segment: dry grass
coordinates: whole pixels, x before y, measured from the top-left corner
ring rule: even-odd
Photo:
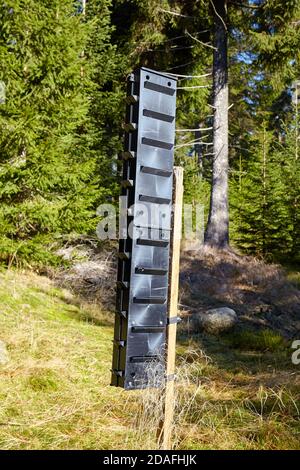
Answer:
[[[265,371],[261,370],[252,376],[251,371],[245,372],[226,372],[218,368],[212,359],[207,356],[199,349],[184,348],[184,354],[179,356],[175,392],[175,419],[173,431],[173,449],[241,449],[245,450],[264,449],[300,449],[299,437],[300,433],[300,377],[290,370],[280,374],[280,380],[274,379],[276,373],[275,369]],[[136,410],[137,414],[133,434],[137,447],[143,449],[157,449],[156,431],[162,417],[164,400],[163,389],[150,389],[137,396]]]
[[[8,271],[0,273],[1,325],[0,339],[7,345],[10,361],[0,368],[0,449],[152,449],[156,447],[155,431],[162,412],[162,396],[160,390],[127,392],[109,386],[113,319],[111,314],[96,304],[82,302],[67,289],[59,289],[48,278],[25,272]],[[174,447],[184,449],[299,449],[299,371],[296,366],[292,367],[284,352],[262,353],[233,349],[222,339],[186,336],[180,335],[178,345],[178,368],[176,384],[176,416],[174,432]]]
[[[8,364],[1,367],[0,398],[0,447],[4,449],[13,448],[109,448],[111,435],[113,428],[118,434],[127,433],[125,422],[114,416],[120,414],[120,392],[109,387],[112,320],[106,316],[98,309],[98,327],[92,319],[96,317],[96,307],[80,305],[70,292],[58,289],[48,279],[28,273],[22,274],[9,272],[1,277],[0,293],[1,299],[1,339],[7,344],[10,360]]]
[[[186,305],[188,311],[204,313],[208,308],[223,306],[232,307],[239,316],[240,324],[253,329],[272,329],[287,338],[297,337],[300,327],[300,291],[296,283],[289,280],[283,268],[275,264],[268,264],[261,260],[248,256],[239,256],[233,253],[219,252],[209,248],[201,251],[184,253],[182,257],[181,278],[181,304]]]
[[[116,277],[116,257],[115,248],[111,246],[107,249],[100,250],[84,243],[76,246],[71,245],[57,252],[63,259],[69,263],[68,267],[62,267],[51,272],[51,276],[57,285],[65,287],[69,289],[75,294],[89,302],[97,302],[109,310],[114,308],[115,294],[115,285],[113,281]]]

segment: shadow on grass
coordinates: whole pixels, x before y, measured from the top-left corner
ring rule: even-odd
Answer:
[[[182,329],[178,335],[178,359],[185,358],[188,350],[202,351],[207,361],[207,371],[212,370],[213,374],[224,373],[229,375],[228,379],[234,383],[237,376],[237,383],[241,385],[241,378],[246,375],[245,384],[249,382],[249,378],[254,381],[261,381],[269,386],[273,381],[278,382],[278,377],[270,377],[278,371],[291,376],[297,375],[299,371],[299,366],[293,365],[291,359],[292,350],[289,343],[285,342],[273,350],[266,350],[251,349],[252,346],[241,348],[234,343],[233,338],[234,333],[230,333],[219,336],[213,336],[205,333],[193,334],[189,334]]]

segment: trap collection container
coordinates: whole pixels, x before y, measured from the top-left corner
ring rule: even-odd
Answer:
[[[118,386],[128,389],[137,389],[153,386],[161,386],[165,370],[165,352],[168,302],[169,265],[174,151],[176,98],[176,80],[167,75],[145,68],[141,68],[129,76],[127,84],[127,97],[124,151],[120,156],[123,161],[122,195],[125,201],[125,214],[128,236],[120,239],[119,243],[116,308],[111,385]]]

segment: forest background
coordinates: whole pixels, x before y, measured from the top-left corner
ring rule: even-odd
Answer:
[[[211,144],[214,109],[212,105],[214,3],[202,0],[91,0],[87,2],[68,0],[15,0],[3,2],[0,14],[0,80],[4,91],[0,107],[0,260],[7,265],[40,265],[61,263],[56,253],[61,245],[86,237],[96,238],[95,232],[99,217],[96,212],[98,205],[107,202],[118,204],[119,178],[118,154],[122,148],[126,85],[126,77],[135,67],[143,66],[178,75],[178,86],[175,158],[185,169],[185,203],[204,204],[206,221],[208,216],[213,156]],[[300,172],[297,80],[299,76],[300,26],[300,1],[227,0],[227,19],[229,91],[229,202],[231,244],[244,252],[283,262],[299,262],[300,226],[299,202],[300,198],[299,178]]]

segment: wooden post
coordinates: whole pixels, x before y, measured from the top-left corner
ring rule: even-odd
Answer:
[[[178,303],[179,270],[180,258],[180,246],[182,226],[183,183],[183,167],[174,167],[173,200],[174,210],[172,219],[172,223],[170,251],[169,289],[169,297],[168,320],[166,346],[166,380],[164,402],[164,414],[163,419],[159,426],[158,433],[158,440],[159,448],[163,450],[171,450],[172,446],[171,442],[174,413],[174,380],[175,368],[176,346],[176,339]]]

